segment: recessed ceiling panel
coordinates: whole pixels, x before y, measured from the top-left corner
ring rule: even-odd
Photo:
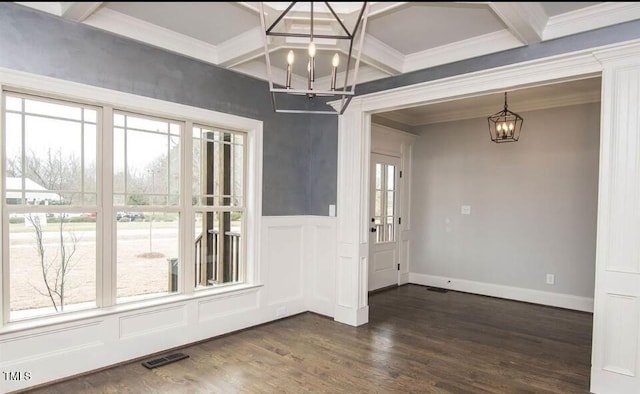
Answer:
[[[367,24],[367,31],[376,38],[389,45],[404,54],[409,54],[504,29],[504,25],[486,5],[473,4],[415,3],[410,3],[405,6],[399,7],[379,16],[372,17]]]
[[[211,44],[216,45],[260,25],[258,14],[240,5],[229,2],[108,2],[106,7],[122,13]]]
[[[541,2],[542,7],[548,16],[554,16],[565,13],[588,7],[594,5],[602,3],[600,2]]]

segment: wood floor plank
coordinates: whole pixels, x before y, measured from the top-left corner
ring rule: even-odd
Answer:
[[[362,327],[354,328],[314,314],[304,314],[208,341],[182,349],[191,358],[151,370],[134,362],[32,391],[36,393],[237,393],[272,392],[285,393],[324,392],[330,393],[379,392],[477,393],[588,393],[590,370],[592,315],[583,313],[456,292],[438,293],[417,285],[409,285],[370,295],[370,323]]]

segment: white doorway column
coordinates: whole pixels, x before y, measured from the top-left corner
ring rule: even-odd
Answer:
[[[601,62],[603,68],[601,127],[600,169],[594,322],[592,358],[591,391],[598,393],[640,393],[640,148],[640,45],[628,48],[594,52],[595,57]]]
[[[354,326],[362,325],[368,323],[368,274],[369,236],[368,231],[369,203],[368,199],[370,154],[370,116],[361,110],[359,103],[352,103],[344,114],[339,117],[337,215],[338,249],[336,276],[336,301],[334,317],[336,321]]]

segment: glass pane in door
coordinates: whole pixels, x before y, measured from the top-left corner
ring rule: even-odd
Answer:
[[[373,218],[374,220],[372,224],[376,231],[375,243],[393,242],[395,239],[396,204],[396,166],[391,164],[381,163],[376,163],[375,168],[375,182]]]

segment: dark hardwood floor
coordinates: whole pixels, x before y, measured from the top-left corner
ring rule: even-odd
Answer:
[[[135,362],[38,389],[37,393],[73,393],[78,392],[117,393],[346,392],[509,393],[513,392],[558,393],[589,392],[592,315],[583,313],[455,292],[437,293],[420,286],[409,285],[372,295],[370,299],[370,324],[359,328],[343,325],[318,315],[307,313],[205,342],[183,349],[191,358],[150,371]]]

